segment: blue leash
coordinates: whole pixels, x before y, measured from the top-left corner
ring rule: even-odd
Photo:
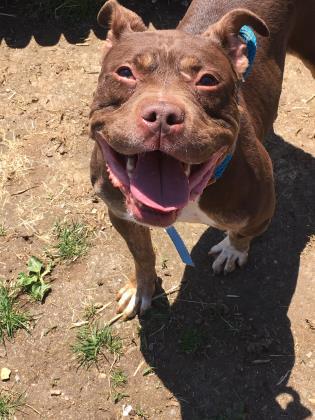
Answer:
[[[173,225],[166,228],[165,230],[168,234],[174,245],[180,257],[184,264],[194,267],[195,266],[189,253],[182,239],[177,231]],[[214,173],[214,177],[213,177],[215,181],[221,177],[232,158],[232,154],[228,154],[223,160],[216,168]]]
[[[246,44],[247,50],[247,54],[249,65],[245,72],[243,76],[245,80],[250,73],[252,69],[253,64],[256,54],[257,44],[257,40],[255,35],[253,31],[249,26],[245,25],[240,30],[239,34]],[[189,253],[182,239],[177,231],[174,226],[168,226],[165,230],[168,234],[174,245],[180,257],[184,264],[194,267],[195,266]],[[221,177],[232,158],[232,154],[228,154],[223,160],[216,168],[213,177],[215,181]]]

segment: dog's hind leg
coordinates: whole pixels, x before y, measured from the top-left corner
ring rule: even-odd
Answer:
[[[125,319],[135,316],[138,311],[142,313],[151,306],[151,300],[154,293],[157,277],[155,269],[155,255],[153,249],[149,228],[119,218],[109,211],[109,216],[113,225],[125,240],[134,259],[135,267],[135,274],[118,293],[117,297],[118,305],[118,312],[123,314]]]
[[[315,0],[298,0],[296,3],[296,21],[289,40],[288,51],[302,60],[305,65],[311,72],[313,77],[315,78]]]

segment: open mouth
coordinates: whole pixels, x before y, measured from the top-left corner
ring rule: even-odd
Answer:
[[[120,188],[126,198],[126,204],[129,214],[141,223],[165,227],[174,223],[179,213],[190,201],[195,199],[201,194],[211,178],[217,165],[225,154],[225,147],[214,153],[208,161],[200,164],[188,164],[180,161],[171,156],[160,151],[153,151],[129,156],[118,153],[104,140],[98,142],[106,162],[110,180],[114,186]]]

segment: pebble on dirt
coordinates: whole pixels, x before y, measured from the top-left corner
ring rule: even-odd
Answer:
[[[1,376],[1,381],[8,381],[10,378],[11,372],[12,371],[8,368],[5,367],[1,369],[0,378]]]

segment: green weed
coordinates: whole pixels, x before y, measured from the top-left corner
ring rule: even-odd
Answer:
[[[155,367],[146,367],[148,368],[144,369],[143,374],[143,376],[147,376],[154,373],[155,371]]]
[[[23,329],[27,330],[30,317],[26,314],[19,311],[16,307],[16,297],[12,292],[10,293],[9,289],[0,283],[0,338],[3,339],[5,334],[9,337],[12,338],[15,332],[19,329]]]
[[[117,369],[113,371],[111,375],[111,385],[114,387],[112,388],[122,387],[126,385],[127,383],[127,377],[125,373],[120,369]]]
[[[83,316],[85,320],[91,320],[96,316],[97,312],[97,306],[94,304],[90,304],[86,306],[85,306],[84,310],[84,314]]]
[[[110,327],[106,327],[100,328],[97,326],[85,326],[80,329],[77,335],[76,342],[72,347],[72,351],[77,355],[78,362],[82,365],[89,367],[93,362],[96,363],[101,352],[104,347],[109,353],[116,355],[120,355],[122,350],[122,343],[120,337],[116,335],[113,335],[112,331]]]
[[[5,227],[4,224],[0,224],[0,237],[2,237],[6,236],[7,232]]]
[[[14,414],[18,408],[24,405],[24,396],[25,395],[21,394],[16,395],[8,393],[2,390],[1,392],[0,390],[0,419],[3,420],[8,420],[13,418]]]
[[[120,402],[123,398],[129,397],[129,395],[125,393],[119,392],[114,392],[112,398],[114,403],[116,404]]]
[[[51,286],[44,281],[44,277],[51,272],[52,267],[49,264],[46,268],[43,264],[37,257],[31,256],[28,262],[28,273],[21,272],[18,276],[16,285],[24,292],[28,294],[35,300],[42,302],[51,289]]]
[[[147,418],[147,414],[145,412],[141,407],[137,406],[134,410],[136,415],[140,418],[144,418],[143,419]]]
[[[58,253],[58,257],[63,260],[75,260],[86,253],[89,245],[88,240],[89,232],[87,226],[81,223],[73,222],[66,222],[62,223],[56,223],[54,230],[58,240],[56,247]]]

